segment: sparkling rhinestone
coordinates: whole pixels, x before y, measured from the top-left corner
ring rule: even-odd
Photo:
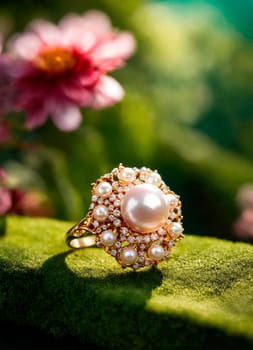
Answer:
[[[122,227],[120,230],[121,233],[125,235],[128,233],[128,229],[126,227]]]
[[[174,246],[175,242],[174,244],[174,240],[170,240],[169,243],[170,248],[171,247]]]
[[[116,248],[120,248],[121,247],[121,243],[120,242],[116,242],[115,245]]]
[[[141,174],[139,178],[140,180],[144,182],[146,178],[147,177],[143,174]]]
[[[112,194],[109,199],[112,203],[116,198],[117,197],[113,194]]]
[[[108,229],[107,228],[107,226],[106,225],[102,225],[101,229],[104,230]]]
[[[140,243],[142,242],[142,237],[141,236],[137,236],[136,239],[137,242]]]
[[[104,202],[105,205],[109,205],[109,203],[110,203],[108,199],[107,198]]]
[[[96,233],[101,233],[102,229],[101,231],[101,228],[97,228],[96,231]]]
[[[151,239],[154,241],[158,239],[158,235],[156,233],[152,233],[151,235]]]
[[[133,242],[134,244],[135,238],[133,236],[129,236],[127,240],[128,240],[128,242],[132,244]]]
[[[103,199],[102,198],[98,198],[98,201],[97,199],[98,204],[103,204]]]
[[[91,198],[93,202],[97,201],[97,198],[99,198],[95,195],[94,194]]]
[[[151,239],[150,238],[149,236],[145,236],[144,239],[145,243],[149,243]]]
[[[120,239],[121,241],[125,241],[126,240],[126,236],[122,235],[121,234]]]
[[[118,187],[118,182],[116,181],[115,180],[112,184],[113,187],[116,188]]]
[[[114,205],[109,205],[109,210],[113,211],[114,209]]]
[[[121,225],[121,221],[118,219],[117,219],[113,221],[113,223],[115,227],[119,227]]]
[[[114,215],[109,215],[109,220],[112,221],[115,219]]]
[[[144,257],[140,257],[139,259],[139,263],[140,261],[141,263],[145,261],[145,258]]]
[[[141,244],[140,247],[141,250],[143,250],[147,247],[146,246],[145,244]]]
[[[166,230],[162,228],[159,228],[157,232],[158,232],[159,235],[165,235],[166,234]]]
[[[141,256],[142,258],[145,254],[145,252],[141,251],[139,253],[140,258]]]
[[[90,210],[94,209],[95,205],[94,203],[91,203],[89,207],[89,209],[92,209]]]
[[[110,254],[115,257],[117,255],[117,251],[113,249],[113,250],[110,251]]]
[[[164,241],[164,238],[163,237],[159,237],[159,241],[162,242]]]
[[[99,226],[99,222],[95,220],[95,222],[94,220],[92,224],[93,226],[93,227],[97,228]]]
[[[120,199],[124,197],[124,195],[121,191],[121,194],[120,192],[118,196]]]
[[[119,200],[115,200],[114,202],[114,206],[117,207],[119,207],[121,205],[121,201]]]
[[[141,266],[137,263],[135,263],[133,266],[134,269],[137,269]]]
[[[113,214],[116,216],[120,216],[121,214],[120,210],[116,209],[113,211]]]

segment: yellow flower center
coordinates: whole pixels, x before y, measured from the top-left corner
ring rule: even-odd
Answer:
[[[68,50],[64,48],[59,48],[55,47],[57,48],[51,48],[41,52],[37,58],[35,62],[35,65],[40,69],[53,75],[63,73],[71,69],[76,63],[76,59],[71,51]]]

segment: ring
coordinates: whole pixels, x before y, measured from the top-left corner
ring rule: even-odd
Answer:
[[[91,203],[87,215],[66,233],[66,242],[72,248],[82,248],[94,246],[101,247],[115,259],[123,268],[130,267],[136,270],[146,266],[154,265],[168,258],[172,247],[184,237],[183,232],[180,198],[166,185],[157,171],[153,171],[146,167],[138,168],[125,167],[121,164],[116,168],[99,178],[92,186]]]

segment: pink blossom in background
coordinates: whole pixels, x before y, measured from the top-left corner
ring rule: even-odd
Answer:
[[[26,190],[15,188],[9,188],[7,185],[8,176],[3,168],[0,168],[0,217],[8,214],[25,215],[37,217],[49,217],[53,216],[53,209],[51,204],[48,199],[43,193],[31,190]]]
[[[115,33],[107,16],[98,11],[91,11],[81,16],[72,14],[63,18],[57,26],[44,20],[37,20],[31,23],[26,32],[14,36],[9,40],[7,52],[12,62],[9,68],[9,73],[13,79],[17,94],[15,101],[15,109],[27,112],[26,125],[30,130],[44,124],[50,114],[54,123],[60,130],[69,131],[78,128],[81,122],[81,115],[79,107],[98,109],[110,106],[122,99],[124,94],[123,90],[118,82],[105,74],[123,65],[125,60],[131,56],[135,49],[135,41],[131,33],[125,32]]]
[[[2,53],[3,38],[0,32],[0,144],[5,143],[5,139],[9,139],[10,134],[10,130],[7,126],[7,123],[5,119],[6,114],[13,108],[14,88],[13,84],[12,79],[8,74],[9,66],[11,62],[10,58],[5,54]]]
[[[241,186],[238,190],[236,196],[236,203],[240,212],[240,214],[233,224],[232,229],[233,229],[233,233],[238,239],[249,241],[253,241],[253,183],[246,183]]]

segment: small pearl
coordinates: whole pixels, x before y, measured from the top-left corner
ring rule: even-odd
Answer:
[[[108,216],[108,209],[103,205],[99,205],[95,207],[93,211],[93,215],[96,220],[100,222],[105,221],[105,220]]]
[[[127,167],[125,168],[123,168],[120,172],[118,176],[119,180],[120,180],[125,183],[129,183],[134,181],[136,177],[136,175],[134,169]]]
[[[162,179],[161,181],[161,176],[157,173],[155,172],[151,172],[153,173],[149,174],[146,180],[146,183],[151,184],[158,187],[161,185]]]
[[[171,233],[177,236],[181,234],[183,232],[183,228],[181,223],[175,222],[174,222],[171,227]]]
[[[160,245],[154,245],[149,248],[148,253],[149,257],[154,260],[160,260],[164,258],[165,254],[164,248]]]
[[[164,193],[160,189],[155,186],[148,184],[142,184],[132,187],[126,194],[122,200],[121,209],[121,213],[125,222],[128,224],[131,229],[141,233],[147,233],[155,231],[161,227],[167,220],[168,216],[168,204]]]
[[[130,247],[125,247],[124,249],[123,247],[121,254],[121,258],[123,265],[128,265],[126,266],[132,265],[136,262],[138,258],[138,254],[137,254],[136,250]]]
[[[106,246],[109,247],[113,245],[114,245],[114,244],[116,240],[116,235],[112,232],[114,231],[108,230],[105,231],[101,234],[100,239],[101,243]]]
[[[178,200],[176,196],[170,193],[166,195],[166,198],[170,207],[176,207],[178,203]]]
[[[112,187],[110,183],[108,182],[101,182],[96,188],[96,195],[101,196],[103,198],[109,197],[112,191]]]

